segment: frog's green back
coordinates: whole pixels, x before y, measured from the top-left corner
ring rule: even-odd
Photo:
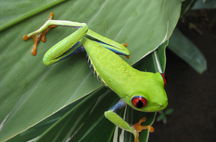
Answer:
[[[163,109],[167,106],[167,97],[163,86],[163,79],[159,73],[142,72],[132,67],[119,56],[111,51],[101,46],[101,45],[94,41],[86,39],[83,43],[85,49],[87,53],[95,71],[102,81],[118,95],[123,100],[129,105],[134,108],[141,111],[155,111]],[[131,104],[131,100],[133,96],[142,96],[148,100],[147,106],[141,109],[136,108]]]

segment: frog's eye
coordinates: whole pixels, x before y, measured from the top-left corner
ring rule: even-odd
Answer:
[[[167,83],[167,78],[165,74],[166,73],[161,73],[162,79],[163,77],[164,85],[164,87]]]
[[[140,96],[134,96],[131,101],[134,107],[135,106],[137,108],[142,108],[146,106],[147,105],[147,101],[144,97]]]

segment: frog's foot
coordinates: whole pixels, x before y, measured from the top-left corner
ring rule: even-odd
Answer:
[[[135,138],[134,137],[134,142],[139,142],[139,133],[144,130],[148,130],[150,132],[154,132],[154,128],[150,125],[144,126],[141,124],[147,120],[146,117],[142,117],[144,118],[141,118],[138,122],[133,125],[133,127],[136,131],[136,134],[134,134]]]
[[[147,120],[146,117],[142,117],[144,118],[141,118],[138,122],[133,125],[133,126],[137,132],[140,132],[144,130],[149,130],[150,132],[154,132],[154,128],[150,125],[144,126],[141,124]]]
[[[130,57],[130,55],[125,55],[125,56],[128,60]]]
[[[123,43],[121,44],[125,47],[128,47],[128,43]]]
[[[122,43],[122,44],[124,47],[128,47],[128,43]],[[130,55],[125,55],[125,56],[128,60],[130,57]]]
[[[51,25],[43,31],[38,33],[39,32],[33,32],[27,35],[25,35],[23,36],[23,40],[27,40],[31,38],[32,38],[34,43],[32,48],[32,52],[31,50],[33,56],[35,56],[37,53],[37,47],[40,41],[45,42],[46,42],[46,35],[49,30],[56,27],[56,25]],[[51,12],[48,18],[48,20],[52,20],[54,18],[54,14],[55,13]]]

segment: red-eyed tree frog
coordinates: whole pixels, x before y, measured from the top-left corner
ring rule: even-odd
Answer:
[[[43,62],[46,66],[57,62],[65,58],[70,55],[78,52],[79,51],[85,50],[96,73],[105,85],[111,89],[120,97],[120,101],[110,109],[104,113],[105,117],[117,126],[124,130],[128,131],[134,135],[134,141],[137,142],[139,141],[139,132],[146,129],[153,131],[153,126],[144,126],[140,124],[145,121],[145,118],[141,118],[139,122],[132,126],[130,125],[117,114],[115,111],[127,105],[131,107],[136,110],[144,112],[154,112],[162,110],[167,106],[168,102],[167,96],[164,87],[165,81],[163,76],[159,73],[143,72],[136,69],[131,66],[117,54],[126,56],[130,55],[129,51],[126,47],[126,44],[121,44],[108,38],[101,35],[89,29],[86,23],[82,23],[62,20],[53,20],[54,13],[51,13],[48,20],[37,30],[24,36],[23,39],[26,40],[33,37],[34,45],[32,51],[33,56],[37,54],[37,46],[40,41],[46,41],[46,33],[52,28],[59,26],[65,26],[79,29],[76,31],[57,43],[46,52],[43,58]]]

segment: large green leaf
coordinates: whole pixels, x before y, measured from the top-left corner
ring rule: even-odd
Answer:
[[[113,94],[114,93],[106,89],[102,89],[96,93],[92,94],[86,98],[79,102],[79,104],[75,107],[70,110],[64,117],[58,121],[39,138],[38,142],[50,141],[54,142],[70,140],[71,141],[81,141],[85,142],[86,141],[90,142],[99,141],[109,141],[112,136],[112,133],[111,133],[114,129],[114,125],[109,125],[110,122],[104,118],[104,111],[105,111],[110,107],[111,107],[113,101],[117,101],[117,96]],[[102,126],[103,128],[104,129],[99,128],[97,128]],[[101,125],[101,123],[105,124]],[[102,136],[99,135],[104,135]]]
[[[59,111],[53,115],[47,118],[33,127],[32,127],[29,129],[25,131],[24,132],[19,134],[8,141],[9,142],[25,142],[30,141],[34,139],[36,139],[46,131],[51,127],[53,127],[54,124],[65,116],[68,112],[69,111],[76,106],[79,102],[80,101],[76,101],[76,102],[69,105],[63,109]]]
[[[141,1],[137,0],[131,1],[120,0],[120,1],[111,0],[107,1],[97,0],[88,1],[82,0],[71,0],[64,3],[12,27],[0,33],[0,68],[1,66],[0,76],[1,80],[0,85],[0,113],[0,141],[4,141],[13,137],[40,122],[61,109],[81,98],[87,95],[102,85],[95,78],[90,71],[83,54],[71,57],[57,64],[47,67],[42,64],[42,56],[48,48],[40,48],[38,57],[32,57],[29,52],[32,42],[25,42],[21,40],[23,35],[36,29],[44,22],[50,11],[55,11],[57,19],[64,19],[85,22],[87,22],[90,28],[104,35],[121,42],[128,42],[131,53],[131,58],[127,61],[131,64],[136,62],[156,49],[162,43],[170,37],[179,17],[181,4],[179,0],[163,0],[153,1],[145,0]],[[48,42],[39,46],[50,47],[58,41],[72,32],[72,29],[57,28],[48,34]],[[1,20],[7,20],[3,18]]]

